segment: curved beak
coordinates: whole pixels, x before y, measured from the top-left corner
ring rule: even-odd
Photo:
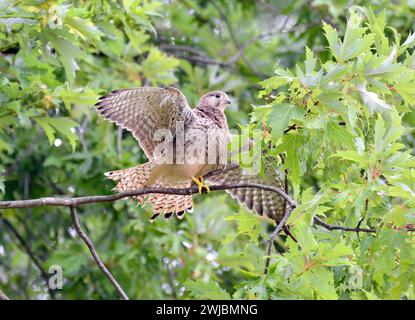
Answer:
[[[227,99],[226,102],[227,105],[230,105],[231,104],[231,100],[229,99]]]

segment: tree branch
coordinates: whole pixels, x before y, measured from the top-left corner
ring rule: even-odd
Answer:
[[[221,61],[214,59],[210,57],[200,49],[194,48],[189,46],[181,45],[160,44],[158,47],[163,51],[172,53],[175,57],[186,60],[190,62],[203,64],[206,65],[217,65],[223,67],[230,67],[233,65],[227,61]]]
[[[254,75],[261,79],[266,75],[259,71],[256,67],[245,55],[245,50],[254,43],[262,39],[275,35],[284,31],[291,16],[286,16],[282,25],[274,28],[261,34],[256,34],[243,42],[239,42],[235,33],[234,29],[225,13],[222,9],[220,5],[212,1],[211,4],[219,14],[226,27],[228,30],[230,38],[234,46],[238,51],[225,61],[221,61],[210,57],[201,49],[186,45],[166,44],[162,44],[158,45],[159,49],[171,53],[178,58],[187,60],[191,62],[209,65],[217,65],[223,67],[232,67],[240,59],[242,59]],[[180,1],[187,7],[193,9],[197,18],[205,23],[208,23],[213,29],[216,24],[201,16],[197,12],[190,4],[185,1]],[[299,25],[303,30],[314,25],[318,25],[321,23],[319,22],[312,25]],[[297,30],[297,28],[292,27],[287,31],[292,32]]]
[[[55,299],[55,294],[53,290],[49,287],[49,279],[48,275],[44,269],[41,262],[39,260],[33,252],[31,248],[26,242],[15,227],[14,227],[10,221],[3,217],[0,217],[5,225],[16,238],[20,244],[22,246],[29,257],[29,258],[34,264],[37,268],[40,273],[41,276],[44,281],[49,294],[51,298],[51,299]]]
[[[189,195],[198,193],[198,188],[195,184],[190,187],[179,189],[172,188],[152,187],[135,190],[126,191],[110,195],[105,195],[78,197],[71,198],[65,197],[60,198],[54,197],[25,200],[9,201],[0,201],[0,209],[33,207],[46,206],[63,206],[70,207],[73,221],[76,229],[79,235],[87,245],[91,253],[97,264],[116,289],[123,299],[128,299],[120,286],[102,262],[97,253],[91,241],[82,230],[80,227],[76,212],[76,206],[95,203],[116,201],[125,198],[134,196],[154,193],[161,194]],[[238,184],[218,185],[209,186],[211,191],[244,188],[255,188],[264,190],[274,192],[281,196],[287,204],[287,208],[283,218],[279,222],[271,236],[267,252],[267,257],[264,272],[267,275],[269,267],[272,245],[280,231],[284,228],[285,224],[292,212],[296,208],[296,204],[286,192],[276,187],[272,186],[255,183],[242,183]],[[319,218],[315,216],[314,222],[329,230],[338,230],[358,232],[369,232],[373,233],[377,230],[359,227],[355,228],[330,225]],[[217,170],[205,175],[205,179],[216,173]],[[231,170],[236,168],[232,165],[223,170]]]
[[[272,246],[276,238],[280,231],[284,228],[285,224],[291,213],[293,209],[292,208],[288,208],[286,213],[283,218],[277,226],[272,235],[270,239],[267,251],[267,256],[264,270],[264,274],[268,273],[272,249]],[[356,228],[342,226],[338,226],[329,224],[317,217],[314,218],[314,223],[318,224],[331,231],[335,230],[350,231],[358,233],[361,232],[372,233],[376,233],[375,229],[364,228],[360,228],[359,224]],[[295,238],[292,239],[297,242]]]
[[[200,49],[184,45],[179,45],[161,44],[157,47],[162,50],[166,52],[171,52],[174,56],[178,58],[187,60],[191,62],[199,63],[209,65],[216,65],[227,68],[234,66],[237,61],[244,56],[244,53],[247,48],[259,40],[276,34],[280,30],[272,30],[262,34],[256,35],[247,40],[238,47],[238,51],[230,57],[225,61],[217,60],[208,56],[205,52]],[[259,70],[250,70],[257,75],[263,77],[264,75],[259,73]],[[252,65],[248,66],[252,69]],[[250,64],[249,60],[247,64]],[[247,59],[244,57],[245,61]]]
[[[272,244],[274,243],[275,239],[279,233],[283,228],[284,227],[286,222],[291,214],[292,210],[296,207],[289,207],[286,211],[284,216],[282,220],[279,223],[272,234],[270,239],[268,248],[267,252],[267,256],[264,270],[264,274],[267,274],[268,272],[270,262],[270,258],[272,249]]]
[[[263,79],[266,77],[263,73],[259,71],[253,63],[247,59],[244,53],[245,48],[243,48],[239,42],[239,41],[236,36],[233,28],[227,16],[223,10],[222,11],[221,5],[215,2],[216,1],[211,1],[210,3],[218,12],[221,18],[224,22],[228,30],[230,37],[230,38],[238,52],[238,53],[242,59],[246,64],[253,74],[259,78],[259,79]]]
[[[71,205],[70,208],[72,220],[77,233],[87,246],[93,258],[98,266],[114,287],[121,297],[125,300],[129,300],[127,296],[119,284],[106,267],[97,253],[95,248],[92,242],[82,229],[80,225],[75,206]]]
[[[8,296],[5,294],[4,293],[1,289],[0,292],[0,300],[10,300]]]
[[[375,233],[378,232],[374,229],[366,228],[360,228],[360,223],[356,228],[350,227],[341,226],[333,225],[329,224],[320,218],[316,216],[315,218],[314,216],[314,222],[319,225],[320,225],[328,230],[332,231],[336,230],[349,231],[358,233],[361,232],[371,233]]]
[[[0,201],[0,209],[36,207],[45,206],[64,206],[69,207],[95,203],[116,201],[128,197],[153,193],[161,194],[189,195],[198,193],[198,187],[194,184],[192,187],[179,189],[171,188],[154,187],[125,191],[110,195],[105,195],[91,196],[68,198],[70,197],[51,197],[25,200],[7,201]],[[211,191],[231,189],[242,188],[256,188],[277,193],[286,200],[291,207],[295,206],[294,201],[283,191],[276,187],[272,186],[255,183],[239,183],[241,184],[225,185],[217,185],[209,186]]]
[[[180,51],[188,53],[191,53],[197,56],[206,57],[204,58],[209,58],[205,52],[200,49],[193,47],[185,45],[165,44],[162,44],[158,45],[158,48],[164,51],[164,50],[169,51]]]

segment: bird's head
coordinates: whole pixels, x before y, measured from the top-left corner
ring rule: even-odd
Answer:
[[[206,107],[218,108],[222,111],[224,111],[227,106],[231,104],[231,101],[227,94],[221,91],[212,91],[202,96],[200,100],[199,105],[202,105]]]

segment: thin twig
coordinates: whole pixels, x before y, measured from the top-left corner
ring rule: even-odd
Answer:
[[[129,300],[127,296],[119,284],[106,267],[97,253],[95,248],[92,242],[82,229],[80,225],[75,206],[71,205],[70,208],[72,220],[75,228],[78,234],[87,246],[96,263],[101,270],[108,279],[119,294],[124,300]]]
[[[174,300],[177,300],[177,295],[175,285],[174,283],[175,277],[173,270],[172,271],[169,265],[170,261],[171,260],[167,258],[163,258],[163,262],[168,273],[168,276],[169,284],[171,288],[172,292],[172,296]]]
[[[290,230],[290,227],[287,225],[286,224],[283,228],[284,231],[286,235],[288,235],[294,242],[298,242],[297,240]],[[284,190],[287,195],[289,192],[288,187],[289,189],[288,176],[288,169],[285,169],[284,184]],[[280,154],[281,159],[283,165],[285,162],[285,158],[284,154]],[[287,210],[287,203],[285,199],[284,202],[284,209]],[[269,244],[272,245],[272,243]]]
[[[284,129],[284,134],[285,134],[292,130],[296,130],[297,128],[296,124],[294,124],[292,125],[285,130]]]
[[[26,219],[22,219],[21,223],[22,223],[25,229],[27,236],[28,243],[30,244],[33,238],[32,232],[28,225],[27,221],[33,222],[33,218],[31,208],[26,208],[28,218]],[[24,174],[23,199],[29,199],[30,197],[30,179],[31,181],[30,174],[27,172]]]
[[[365,228],[360,228],[360,226],[355,227],[357,228],[341,226],[333,225],[327,223],[323,220],[320,218],[316,216],[315,218],[314,216],[314,222],[319,225],[320,225],[328,230],[332,231],[335,230],[349,231],[356,232],[376,233],[377,232],[375,229]]]
[[[204,64],[217,65],[223,67],[230,67],[234,66],[237,61],[243,56],[246,49],[253,44],[259,40],[270,36],[278,33],[278,30],[273,30],[252,37],[239,46],[237,52],[225,61],[221,61],[210,57],[204,52],[200,49],[194,48],[189,46],[181,45],[160,44],[158,47],[162,50],[168,52],[172,52],[175,57],[183,59],[193,62]]]
[[[0,217],[5,225],[16,238],[23,248],[31,260],[40,272],[41,276],[45,283],[49,294],[52,299],[55,299],[55,294],[53,290],[49,287],[49,277],[45,270],[43,268],[41,263],[37,257],[36,257],[31,248],[29,244],[26,243],[26,242],[17,230],[10,221],[5,218],[0,216]]]
[[[264,74],[258,70],[256,66],[245,56],[245,50],[250,46],[259,40],[280,33],[284,31],[291,16],[285,16],[282,26],[260,34],[256,34],[242,43],[239,42],[232,26],[224,11],[222,10],[221,5],[212,1],[211,4],[218,12],[222,20],[225,24],[228,30],[231,39],[237,52],[225,61],[220,61],[210,57],[201,49],[185,45],[167,44],[161,44],[157,47],[164,51],[170,52],[178,58],[184,59],[192,62],[209,65],[218,65],[224,67],[233,67],[237,60],[242,59],[251,71],[254,74],[259,78],[265,78]],[[216,23],[212,23],[209,19],[201,16],[190,4],[185,1],[179,1],[189,8],[193,9],[197,18],[204,23],[208,23],[212,29],[215,27]],[[292,26],[288,31],[292,32],[298,30]],[[309,25],[299,25],[303,29],[307,29]]]
[[[283,230],[285,233],[287,235],[295,242],[297,243],[298,241],[294,235],[292,233],[289,226],[288,227],[287,225],[283,227]]]
[[[292,203],[289,204],[289,208],[287,205],[287,201],[288,200],[284,199],[284,207],[285,213],[283,218],[277,226],[272,235],[269,241],[268,245],[267,254],[264,271],[264,274],[267,274],[268,272],[271,256],[272,248],[276,237],[282,228],[289,236],[291,236],[296,243],[296,240],[294,236],[293,236],[289,230],[288,226],[284,225],[290,215],[292,211],[295,207],[295,204],[293,207]],[[285,169],[284,184],[284,190],[285,194],[288,194],[288,187],[289,189],[288,180],[288,169]],[[280,156],[283,166],[285,162],[285,157],[282,153]]]
[[[221,4],[216,3],[215,1],[211,1],[210,3],[218,12],[221,18],[224,22],[228,30],[230,37],[230,38],[234,45],[237,50],[240,51],[240,58],[245,62],[248,67],[252,72],[256,76],[260,79],[265,79],[266,75],[259,71],[253,63],[247,59],[244,53],[244,50],[239,42],[231,24],[227,16],[223,10],[222,9]]]
[[[293,209],[289,208],[283,218],[278,225],[274,231],[269,242],[267,252],[267,256],[265,265],[264,274],[267,274],[268,272],[273,244],[276,237],[283,228],[284,230],[285,222],[289,217]],[[358,233],[360,232],[375,233],[377,232],[374,229],[362,228],[358,225],[356,228],[340,226],[331,225],[325,222],[321,219],[315,216],[314,221],[317,225],[318,224],[331,231],[335,230],[350,231]],[[292,239],[297,242],[295,238]]]
[[[364,220],[364,215],[363,218],[362,216],[358,222],[356,229],[359,229]],[[357,237],[359,242],[361,241],[360,238],[359,231],[356,231]]]
[[[270,243],[271,244],[269,247],[268,245],[267,256],[264,270],[264,274],[267,274],[268,272],[270,262],[270,258],[272,249],[272,245],[274,243],[275,239],[281,230],[282,230],[292,211],[295,207],[295,205],[290,207],[286,210],[286,211],[284,216],[275,229],[271,236],[269,244]]]
[[[4,293],[1,289],[0,292],[0,300],[10,300],[8,296],[5,294]]]
[[[206,53],[200,49],[193,47],[185,45],[165,44],[160,44],[158,47],[159,49],[164,50],[171,51],[169,50],[176,51],[180,51],[188,53],[191,53],[198,56],[208,57]]]
[[[200,63],[206,65],[217,65],[223,67],[229,67],[233,66],[226,61],[220,61],[209,57],[205,55],[201,55],[193,54],[191,55],[182,53],[183,49],[178,49],[180,50],[176,51],[170,46],[170,50],[166,47],[164,49],[160,48],[164,51],[169,51],[172,50],[173,55],[178,58],[187,60],[191,62]],[[158,46],[162,48],[162,45]]]

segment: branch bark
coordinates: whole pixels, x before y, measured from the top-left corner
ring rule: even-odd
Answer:
[[[75,197],[71,198],[67,197],[51,197],[25,200],[7,201],[0,201],[0,209],[21,208],[47,206],[64,206],[69,207],[95,203],[116,201],[128,197],[153,193],[162,194],[189,195],[198,193],[198,187],[194,185],[188,188],[177,189],[171,188],[153,187],[127,191],[122,192],[110,195],[101,195],[95,196]],[[241,188],[256,188],[278,193],[282,197],[285,199],[290,206],[295,206],[294,201],[283,191],[276,187],[272,186],[255,183],[239,183],[241,184],[225,185],[217,185],[209,186],[211,191]]]
[[[282,229],[296,242],[298,242],[296,240],[289,230],[289,227],[285,225],[286,222],[291,214],[292,210],[296,207],[293,207],[290,203],[290,207],[287,207],[287,203],[286,199],[284,199],[284,203],[285,213],[283,218],[277,226],[273,233],[272,234],[268,244],[266,261],[265,263],[264,274],[268,273],[269,266],[271,257],[272,249],[275,239],[279,233]],[[284,184],[284,191],[287,195],[288,193],[288,169],[285,169]],[[284,165],[285,162],[285,158],[283,154],[280,154],[281,160]]]
[[[335,230],[348,231],[359,233],[360,232],[371,233],[375,233],[378,232],[374,229],[366,228],[360,228],[360,222],[359,225],[357,227],[353,228],[354,227],[349,227],[334,225],[329,224],[325,222],[325,221],[318,217],[314,217],[314,222],[319,225],[320,225],[328,230],[333,231]]]
[[[287,209],[283,218],[279,223],[272,234],[270,239],[268,248],[267,252],[267,256],[264,270],[264,274],[267,274],[268,272],[270,262],[270,258],[272,250],[272,246],[275,240],[275,239],[279,233],[283,228],[284,227],[286,222],[291,214],[292,210],[296,207],[294,206],[295,207],[290,207]]]
[[[102,260],[97,253],[95,248],[92,242],[82,229],[80,225],[77,213],[75,206],[71,205],[70,208],[72,220],[77,233],[87,246],[93,258],[98,266],[116,290],[121,297],[121,298],[125,300],[129,300],[127,295],[125,293],[122,288],[104,264]]]

